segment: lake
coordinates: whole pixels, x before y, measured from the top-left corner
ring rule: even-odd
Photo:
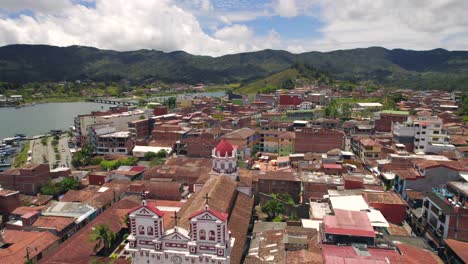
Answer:
[[[50,103],[38,104],[30,106],[22,107],[18,109],[9,107],[7,108],[0,108],[0,139],[13,136],[18,133],[24,134],[30,136],[47,133],[52,129],[67,129],[74,124],[74,117],[80,114],[86,114],[92,111],[105,110],[109,109],[112,105],[87,102],[68,102],[64,103]],[[179,100],[203,96],[220,97],[225,95],[225,91],[217,91],[213,92],[193,93],[174,95]],[[159,97],[154,97],[154,99],[163,100],[171,96],[161,96]]]
[[[30,136],[47,133],[52,129],[68,129],[69,127],[74,125],[74,117],[80,114],[90,113],[91,111],[106,110],[113,105],[102,104],[87,102],[68,102],[66,103],[50,103],[38,104],[31,106],[22,107],[18,109],[14,108],[0,108],[0,139],[13,136],[18,133],[21,133]]]

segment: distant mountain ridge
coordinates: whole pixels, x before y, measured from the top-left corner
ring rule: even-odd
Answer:
[[[296,63],[307,63],[318,69],[329,73],[337,79],[362,81],[363,80],[372,80],[385,85],[406,88],[435,89],[468,89],[468,51],[448,51],[441,48],[427,51],[417,51],[398,49],[389,50],[384,48],[375,47],[325,52],[310,52],[295,54],[280,50],[266,50],[215,57],[192,55],[183,51],[165,52],[150,50],[141,50],[120,52],[80,46],[59,47],[44,45],[8,45],[0,48],[0,81],[20,83],[50,81],[71,81],[79,79],[90,79],[98,81],[116,81],[125,79],[136,82],[145,82],[159,80],[167,82],[210,83],[248,82],[271,75],[289,68]]]

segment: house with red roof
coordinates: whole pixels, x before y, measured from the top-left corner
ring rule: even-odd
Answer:
[[[376,236],[366,211],[353,211],[338,209],[334,209],[334,215],[325,215],[323,218],[323,231],[324,235],[323,239],[323,243],[341,244],[360,243],[369,245],[373,245]]]

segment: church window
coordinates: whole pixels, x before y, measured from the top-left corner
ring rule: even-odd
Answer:
[[[153,235],[153,228],[150,226],[148,226],[147,229],[147,234],[149,235]]]
[[[209,231],[209,240],[211,241],[215,241],[215,232],[213,231]]]
[[[224,170],[225,168],[225,164],[223,163],[225,162],[221,163],[221,169]]]
[[[144,235],[145,233],[145,229],[143,225],[141,225],[138,227],[139,233],[140,235]]]
[[[199,234],[200,240],[206,240],[206,234],[205,230],[200,230],[200,236]]]

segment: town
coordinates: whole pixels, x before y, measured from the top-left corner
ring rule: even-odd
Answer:
[[[437,90],[411,90],[358,87],[354,89],[339,89],[335,86],[316,83],[247,96],[230,91],[221,97],[201,96],[170,98],[163,102],[122,103],[110,98],[95,100],[115,104],[108,109],[80,114],[73,119],[74,126],[68,131],[59,131],[26,141],[21,136],[9,140],[22,146],[13,167],[0,173],[0,213],[2,217],[0,239],[0,263],[135,263],[249,263],[468,263],[468,136],[464,118],[467,100],[463,93]]]

